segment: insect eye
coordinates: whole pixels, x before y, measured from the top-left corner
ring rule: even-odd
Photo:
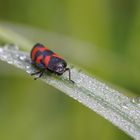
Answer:
[[[64,65],[60,63],[57,65],[56,64],[55,71],[56,72],[60,74],[62,74],[64,71]]]
[[[57,66],[56,69],[58,71],[62,71],[63,70],[63,66]]]

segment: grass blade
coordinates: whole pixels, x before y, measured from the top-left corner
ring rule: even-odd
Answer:
[[[111,122],[132,137],[136,139],[140,139],[140,107],[131,99],[119,92],[109,87],[105,84],[101,82],[96,79],[91,77],[75,68],[72,68],[72,80],[74,80],[76,84],[72,84],[68,79],[68,73],[65,73],[63,76],[59,77],[54,75],[50,75],[44,74],[42,78],[43,81],[52,86],[58,89],[88,107],[102,116]],[[24,52],[19,50],[14,46],[12,46],[8,45],[0,49],[0,59],[9,63],[24,70],[30,74],[34,72],[35,70],[31,65],[30,60],[29,53]]]

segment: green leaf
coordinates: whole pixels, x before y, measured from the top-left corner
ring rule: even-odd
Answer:
[[[96,79],[91,77],[75,68],[72,68],[72,80],[74,80],[75,84],[68,80],[68,73],[66,73],[61,77],[56,76],[52,75],[48,75],[45,73],[42,78],[43,81],[52,86],[58,89],[76,100],[88,107],[102,116],[117,126],[129,135],[137,140],[140,136],[140,107],[130,99],[119,92],[109,87],[104,83],[101,82]],[[34,72],[35,72],[35,70],[31,65],[30,60],[29,53],[18,50],[16,46],[12,45],[8,45],[3,48],[0,48],[0,59],[6,62],[24,70],[30,74]]]
[[[123,94],[111,88],[104,83],[90,76],[76,68],[72,68],[71,70],[72,74],[72,79],[75,83],[76,84],[71,83],[68,79],[68,73],[64,73],[64,75],[60,77],[52,74],[51,75],[46,73],[45,73],[41,79],[48,84],[56,88],[61,91],[88,107],[92,110],[96,112],[119,128],[130,136],[136,139],[140,139],[140,113],[139,98],[129,98]],[[15,66],[24,70],[30,74],[36,71],[31,65],[30,61],[29,52],[20,51],[17,47],[27,50],[32,46],[33,42],[32,40],[21,36],[19,32],[21,31],[21,29],[17,31],[10,30],[1,25],[0,30],[0,40],[1,40],[6,43],[10,43],[17,44],[17,46],[16,45],[7,45],[1,46],[0,51],[0,60],[4,61]],[[62,39],[60,42],[64,39],[62,37]]]

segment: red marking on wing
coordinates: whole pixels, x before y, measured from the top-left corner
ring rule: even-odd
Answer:
[[[43,55],[39,55],[41,56],[38,56],[36,60],[36,64],[39,64],[41,61],[43,57]]]
[[[46,51],[51,50],[49,48],[45,47],[45,49]]]
[[[36,51],[38,51],[42,52],[46,49],[42,47],[42,48],[35,47],[35,49],[34,47],[31,54],[32,60],[33,61],[34,61],[36,53],[38,52]]]
[[[47,69],[51,56],[46,56],[44,60],[44,63]]]
[[[58,58],[62,58],[63,57],[56,55],[58,54],[53,53],[55,54],[53,54],[51,55]]]

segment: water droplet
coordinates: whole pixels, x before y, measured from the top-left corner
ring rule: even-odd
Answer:
[[[7,62],[10,64],[13,64],[13,61],[9,59]]]
[[[132,103],[134,103],[140,106],[140,97],[136,97],[131,99]]]
[[[30,65],[28,65],[27,64],[26,69],[29,69],[30,67]]]
[[[0,53],[4,51],[2,50],[4,49],[0,48]]]
[[[32,71],[31,66],[30,65],[26,65],[26,71],[27,73],[31,73]]]
[[[14,44],[8,44],[6,45],[5,45],[4,49],[7,50],[18,50],[18,46]]]
[[[128,109],[127,103],[123,103],[122,106],[124,109]]]
[[[26,70],[26,72],[30,74],[31,72],[31,70]]]
[[[20,60],[25,60],[26,58],[26,56],[24,55],[20,56],[19,57]]]

